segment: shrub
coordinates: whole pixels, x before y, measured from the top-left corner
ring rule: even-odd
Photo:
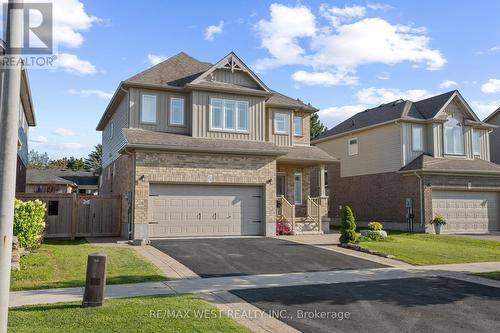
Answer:
[[[42,239],[42,235],[45,228],[45,223],[44,218],[46,209],[46,205],[39,200],[29,201],[24,201],[16,200],[15,204],[14,221],[14,235],[18,237],[19,244],[20,246],[29,250],[34,250],[40,246]]]
[[[383,225],[381,223],[377,222],[369,222],[368,225],[369,229],[375,231],[379,231],[383,229]]]
[[[444,217],[440,214],[436,214],[434,218],[431,222],[433,224],[441,225],[445,225],[446,223],[446,221]]]
[[[343,211],[343,216],[340,228],[341,232],[340,241],[342,243],[350,243],[355,241],[357,236],[356,231],[355,217],[350,207],[346,206]]]
[[[381,241],[385,240],[385,237],[377,233],[371,233],[361,237],[357,240],[361,242],[364,241]]]
[[[276,235],[287,235],[291,233],[291,231],[287,224],[281,223],[277,223],[276,226]]]

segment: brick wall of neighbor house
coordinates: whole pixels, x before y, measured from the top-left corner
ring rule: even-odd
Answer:
[[[26,190],[26,167],[21,159],[18,154],[17,159],[16,180],[16,192],[25,192]]]
[[[122,195],[122,219],[121,223],[122,227],[122,236],[126,237],[128,230],[128,211],[129,207],[128,198],[132,198],[131,193],[128,197],[128,193],[132,191],[133,171],[133,156],[129,155],[122,155],[103,170],[99,192],[102,195],[117,194]],[[114,167],[114,175],[113,172],[113,165]]]
[[[294,204],[294,173],[302,173],[302,206],[296,206],[296,216],[301,217],[305,217],[307,214],[307,198],[310,194],[310,167],[306,167],[293,165],[277,165],[277,172],[281,172],[286,174],[286,191],[287,193],[286,198],[290,203]]]
[[[171,153],[149,152],[137,151],[136,156],[135,203],[134,219],[136,233],[140,233],[136,225],[148,223],[148,210],[149,188],[150,183],[178,183],[215,184],[252,184],[265,186],[265,218],[267,224],[274,224],[276,220],[275,185],[276,163],[273,158],[246,156],[225,155],[221,154]],[[143,238],[148,236],[135,234],[135,238]]]
[[[347,205],[352,208],[357,222],[362,226],[371,221],[376,221],[384,223],[384,228],[388,229],[407,230],[406,217],[405,198],[412,198],[413,202],[414,215],[414,230],[419,232],[420,216],[419,181],[417,177],[413,176],[404,176],[397,173],[385,173],[369,175],[363,175],[351,177],[340,177],[340,164],[328,165],[328,183],[331,184],[329,200],[330,208],[329,217],[332,218],[335,224],[339,223],[341,216],[341,212],[339,206],[345,207]]]

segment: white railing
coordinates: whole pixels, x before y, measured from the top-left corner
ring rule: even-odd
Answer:
[[[278,205],[277,209],[277,213],[278,217],[287,222],[291,224],[292,233],[295,229],[295,205],[291,204],[284,196],[281,196],[277,198]]]

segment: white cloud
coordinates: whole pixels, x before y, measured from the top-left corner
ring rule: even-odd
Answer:
[[[51,133],[57,136],[66,137],[73,136],[75,135],[74,131],[70,130],[71,129],[61,128],[56,128],[52,130]]]
[[[218,25],[212,25],[208,26],[205,30],[205,39],[211,41],[213,40],[215,35],[223,33],[224,21],[221,20]]]
[[[490,93],[488,94],[495,93],[500,93],[500,80],[496,79],[490,79],[480,87],[483,93]]]
[[[261,46],[269,52],[270,57],[257,60],[254,67],[261,71],[271,68],[286,65],[301,65],[313,68],[313,72],[331,72],[334,76],[337,72],[354,74],[358,66],[374,63],[378,63],[391,65],[406,61],[423,66],[429,70],[436,70],[442,68],[447,62],[440,51],[430,47],[431,40],[427,33],[426,28],[407,25],[394,25],[381,18],[365,17],[367,12],[365,7],[355,6],[341,8],[324,5],[320,6],[320,18],[326,18],[327,24],[322,24],[324,19],[320,21],[307,6],[299,5],[290,7],[279,4],[271,4],[270,9],[270,18],[261,20],[254,26],[261,40]],[[353,84],[351,80],[343,84]]]
[[[88,61],[80,59],[77,55],[65,53],[58,54],[54,64],[55,68],[64,70],[65,72],[85,75],[98,73],[96,67]]]
[[[357,113],[367,109],[367,106],[362,104],[356,104],[352,105],[348,105],[335,107],[331,107],[320,110],[318,113],[323,124],[329,128],[331,128],[337,125]]]
[[[499,100],[489,101],[491,102],[477,101],[472,101],[470,104],[472,108],[476,114],[480,119],[484,119],[494,111],[500,107],[500,98]]]
[[[496,46],[489,48],[489,49],[477,51],[474,53],[477,55],[484,55],[500,51],[500,46]]]
[[[42,136],[36,136],[38,137],[31,138],[29,139],[30,143],[40,144],[44,144],[48,143],[48,139],[46,137]]]
[[[370,4],[367,4],[367,7],[372,10],[380,10],[385,11],[395,8],[392,6],[387,4],[379,3],[374,3]]]
[[[316,20],[309,8],[301,5],[294,7],[289,7],[279,4],[271,4],[270,11],[271,18],[268,20],[260,20],[255,26],[258,34],[261,39],[261,46],[266,49],[271,54],[272,58],[259,59],[255,67],[260,70],[262,70],[282,65],[302,63],[305,51],[299,44],[299,38],[310,37],[316,35]]]
[[[162,55],[148,54],[147,57],[150,64],[154,66],[155,65],[166,60],[167,58],[167,57]]]
[[[388,72],[381,72],[377,77],[377,79],[382,80],[389,80],[391,78],[391,74]]]
[[[67,92],[72,95],[78,95],[83,97],[87,97],[94,96],[100,99],[109,99],[113,96],[113,92],[107,92],[102,90],[94,89],[85,89],[79,90],[73,89],[69,89]]]
[[[457,86],[457,82],[456,82],[452,80],[444,80],[440,83],[439,88],[444,89],[448,89],[454,86]]]
[[[359,102],[363,104],[370,105],[378,105],[394,101],[400,99],[413,101],[417,101],[432,96],[430,92],[424,89],[412,89],[404,91],[399,90],[399,89],[381,88],[370,87],[370,88],[361,89],[356,95]]]
[[[307,72],[302,70],[298,70],[292,75],[292,79],[298,82],[302,83],[306,85],[321,85],[326,86],[347,85],[356,84],[358,79],[357,77],[353,76],[348,73],[344,72],[339,72],[335,73],[329,72]]]
[[[88,145],[83,144],[76,142],[71,142],[69,143],[63,143],[55,145],[53,145],[54,149],[67,150],[82,150],[88,148]]]

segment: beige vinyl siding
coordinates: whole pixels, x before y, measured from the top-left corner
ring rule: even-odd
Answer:
[[[130,88],[130,128],[139,128],[153,131],[174,133],[181,134],[189,134],[191,127],[191,121],[190,102],[189,95],[173,92],[169,92],[145,89]],[[151,95],[156,96],[156,124],[141,123],[141,115],[142,95]],[[169,125],[170,106],[171,108],[170,100],[171,97],[177,97],[184,98],[184,125]]]
[[[400,124],[391,124],[355,133],[351,135],[346,135],[316,144],[317,146],[331,155],[341,159],[341,177],[346,177],[397,171],[401,168],[402,164],[401,129]],[[358,155],[348,156],[348,141],[353,138],[358,138]]]
[[[431,154],[435,157],[443,157],[443,149],[444,145],[443,140],[443,124],[439,123],[432,123],[434,124],[430,124],[431,130],[432,128],[432,135],[430,138],[432,145],[432,150]]]
[[[267,124],[268,135],[269,141],[277,145],[282,146],[293,146],[293,110],[271,108],[267,110],[268,119]],[[281,134],[275,133],[275,129],[274,116],[276,112],[288,113],[289,115],[288,134]]]
[[[479,131],[480,133],[480,152],[479,156],[476,155],[475,157],[479,157],[481,159],[488,161],[490,161],[490,148],[489,150],[490,142],[489,131],[485,129],[474,129],[474,131]]]
[[[426,125],[422,124],[406,123],[402,123],[401,126],[402,151],[402,159],[403,157],[402,164],[403,166],[409,163],[423,153],[428,153],[427,143],[428,139],[426,134],[427,130]],[[420,126],[423,130],[423,151],[413,151],[413,145],[412,128],[415,126]]]
[[[472,127],[468,126],[464,126],[464,135],[465,147],[464,145],[465,151],[465,157],[471,159],[473,159],[474,158],[472,146],[472,141],[473,131]]]
[[[126,144],[126,140],[121,129],[129,126],[129,96],[128,92],[121,101],[112,117],[102,132],[102,147],[103,151],[102,162],[102,167],[104,168],[110,164],[119,157],[119,151]],[[111,124],[113,124],[113,137],[110,139],[110,132]]]
[[[265,97],[237,95],[221,93],[200,91],[194,91],[191,93],[192,103],[192,137],[201,137],[236,140],[241,140],[264,141],[265,137],[265,128],[264,123],[265,111]],[[249,128],[247,133],[218,130],[210,130],[210,98],[215,98],[242,101],[247,101],[249,106],[248,111],[249,115],[248,126]]]
[[[246,87],[253,88],[261,89],[260,87],[251,76],[244,72],[238,71],[236,70],[232,72],[231,70],[227,69],[218,69],[209,74],[205,79],[205,81],[213,81],[227,83]]]
[[[293,143],[294,145],[298,144],[300,145],[307,144],[307,146],[310,142],[310,113],[302,112],[296,112],[295,111],[294,116],[300,116],[302,119],[302,136],[293,136]],[[294,124],[293,121],[292,119],[292,124]]]

